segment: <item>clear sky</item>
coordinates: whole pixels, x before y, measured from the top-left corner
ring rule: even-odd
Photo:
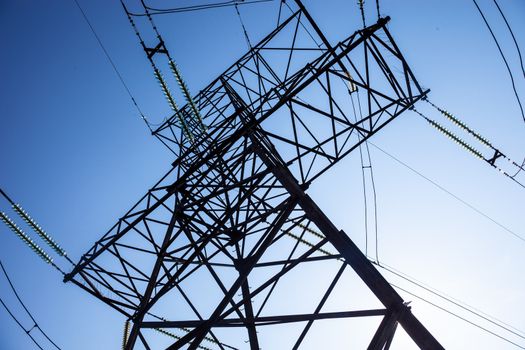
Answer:
[[[173,156],[150,135],[73,1],[0,1],[0,121],[0,186],[22,205],[51,233],[75,261],[169,169]],[[524,261],[525,243],[371,146],[378,202],[379,260],[522,330],[525,324],[525,286]],[[472,1],[448,1],[381,0],[381,12],[392,17],[389,28],[422,86],[432,89],[429,98],[465,121],[517,162],[525,157],[525,128],[503,62]],[[525,237],[523,209],[525,190],[441,135],[413,113],[405,113],[371,140],[519,235]],[[114,349],[120,346],[124,318],[75,286],[62,283],[62,276],[40,260],[2,225],[0,229],[0,257],[20,294],[41,325],[63,349]],[[161,30],[169,39],[170,49],[181,68],[192,92],[197,92],[247,50],[233,7],[216,10],[174,15],[162,21]],[[141,107],[153,123],[160,122],[168,110],[145,57],[118,2],[79,0]],[[359,156],[355,152],[327,174],[309,192],[336,224],[364,250],[363,203]],[[514,349],[518,348],[401,292],[404,299],[412,301],[414,312],[447,349]],[[361,25],[356,1],[325,1],[305,0],[305,4],[333,43],[356,30]],[[492,0],[479,0],[508,58],[520,96],[525,97],[525,83],[511,38]],[[254,41],[276,21],[277,1],[267,4],[248,5],[241,8]],[[33,349],[32,343],[2,309],[0,313],[0,349]],[[525,45],[525,2],[518,0],[499,0],[520,45]],[[524,346],[525,339],[496,329],[488,323],[434,297],[434,301]],[[4,278],[0,275],[0,295],[28,327],[32,326],[13,296]],[[431,296],[385,272],[386,278],[426,297]],[[442,118],[421,102],[418,107],[437,120]],[[370,23],[374,18],[375,2],[366,1]],[[396,348],[409,348],[401,334]],[[185,1],[157,1],[162,5],[189,3]],[[0,209],[7,210],[8,204],[2,200]]]

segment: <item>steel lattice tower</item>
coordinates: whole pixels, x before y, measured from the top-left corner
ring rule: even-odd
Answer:
[[[312,183],[360,145],[427,94],[419,85],[386,27],[387,17],[332,46],[301,3],[297,0],[295,12],[196,96],[165,122],[153,134],[177,155],[171,170],[86,253],[65,279],[81,287],[130,319],[133,325],[125,348],[152,347],[153,329],[182,331],[167,349],[211,349],[264,348],[268,338],[279,334],[281,349],[308,347],[311,333],[328,337],[332,328],[337,332],[342,346],[358,348],[350,338],[365,337],[367,349],[389,349],[398,323],[421,349],[439,349],[443,348],[416,318],[404,301],[345,233],[337,228],[306,192]],[[156,36],[144,47],[150,59],[161,60],[170,55],[162,38]],[[365,290],[374,307],[355,307],[353,289]],[[345,325],[357,319],[371,329],[369,334],[353,334]],[[365,108],[359,114],[351,104],[354,97],[364,101]],[[243,339],[247,342],[231,346],[236,339]],[[327,321],[329,328],[315,328]],[[195,106],[200,116],[195,119]]]

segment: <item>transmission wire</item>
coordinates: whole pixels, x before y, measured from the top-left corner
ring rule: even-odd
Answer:
[[[140,115],[141,119],[145,122],[149,130],[153,132],[150,124],[140,108],[127,84],[125,82],[121,74],[106,48],[105,47],[90,21],[87,16],[85,12],[77,0],[74,0],[75,3],[82,15],[82,16],[96,39],[103,52],[119,79],[129,96],[133,104],[137,110]]]
[[[235,1],[234,7],[242,28],[244,35],[246,41],[249,48],[250,49],[254,48],[253,47],[251,42],[245,25],[238,7],[236,2]]]
[[[367,153],[370,175],[371,182],[372,186],[373,199],[374,207],[374,220],[375,242],[375,247],[376,261],[379,262],[378,245],[378,230],[377,199],[377,195],[374,175],[371,157],[368,141],[365,141],[366,153]],[[360,99],[359,94],[357,94],[358,106],[361,119],[363,119]]]
[[[492,335],[521,349],[525,349],[524,347],[488,329],[453,312],[426,299],[420,296],[394,284],[389,282],[389,284],[398,289],[428,304],[449,314],[465,322],[482,330],[487,333]]]
[[[37,328],[51,344],[52,344],[59,350],[61,350],[61,348],[44,332],[35,319],[31,313],[21,299],[8,274],[1,260],[0,261],[0,265],[1,269],[9,284],[11,289],[19,302],[23,308],[27,313],[33,322],[34,324],[33,328]]]
[[[31,329],[27,330],[21,323],[14,315],[1,298],[0,297],[0,302],[5,309],[11,317],[17,324],[27,335],[39,349],[43,350],[43,349],[30,333],[34,327]]]
[[[493,0],[507,27],[510,33],[518,53],[520,64],[524,78],[525,78],[525,70],[522,57],[521,51],[513,31],[506,17],[500,7],[497,1],[498,0]]]
[[[499,5],[497,1],[498,0],[494,0],[494,2],[506,25],[510,33],[517,51],[523,76],[524,76],[525,79],[525,70],[523,62],[523,60],[520,48],[517,41],[513,31],[507,19]],[[521,166],[521,167],[525,167],[525,156]],[[516,173],[513,175],[516,176],[521,170],[521,169]]]
[[[363,144],[360,144],[358,148],[359,150],[361,165],[362,182],[363,186],[364,214],[365,242],[365,250],[366,256],[368,253],[368,203],[367,198],[366,183],[365,168],[369,168],[372,187],[374,208],[374,215],[375,237],[375,247],[376,261],[379,262],[378,249],[378,236],[377,203],[377,197],[371,157],[370,152],[367,141],[364,141],[366,151],[369,165],[367,166],[364,165],[364,161],[362,148]],[[350,97],[355,118],[354,118],[357,123],[357,115],[354,100],[351,93]],[[361,120],[362,118],[362,111],[359,97],[359,93],[357,95],[358,102],[357,103]],[[360,136],[361,135],[357,134],[359,140],[361,140]]]
[[[525,340],[524,332],[488,314],[448,295],[402,272],[388,265],[371,261],[375,265],[385,270],[424,290],[450,303],[455,305],[472,314],[487,321],[500,328]]]
[[[374,211],[375,251],[375,259],[379,264],[378,243],[378,227],[377,204],[377,194],[376,189],[373,169],[369,146],[366,140],[364,142],[367,154],[370,177],[372,188]],[[368,214],[366,192],[365,169],[363,160],[362,143],[359,148],[362,172],[364,201],[365,207],[364,211],[365,229],[366,238],[365,243],[365,253],[368,254]],[[364,0],[358,0],[358,6],[359,6],[364,29],[366,26],[366,20],[364,8]],[[359,93],[357,89],[357,101],[360,118],[363,120],[363,116]],[[349,91],[351,98],[352,106],[355,118],[354,119],[357,123],[356,113],[354,105],[354,101],[351,94],[351,91]],[[376,2],[378,13],[378,19],[379,17],[379,7],[378,2]],[[360,139],[360,133],[357,134],[359,141]]]
[[[308,35],[317,46],[319,48],[321,48],[322,44],[317,41],[314,36],[307,27],[306,27],[301,19],[300,15],[299,18],[299,23],[304,30],[305,30]],[[294,13],[293,9],[290,6],[286,1],[282,1],[292,14]]]
[[[442,186],[413,168],[406,163],[402,161],[398,158],[389,153],[380,147],[369,141],[368,143],[387,156],[425,180],[463,204],[482,216],[489,220],[518,239],[525,243],[525,238],[510,229],[494,219],[460,197]]]
[[[512,234],[521,240],[525,241],[525,239],[520,236],[488,216],[460,198],[399,160],[372,143],[371,144],[376,148],[417,174],[477,212]],[[139,112],[142,118],[151,130],[149,123],[145,118],[139,107],[117,68],[88,19],[77,0],[74,0],[106,56],[123,85],[127,91],[133,103]],[[491,334],[520,348],[525,349],[519,345],[466,319],[427,300],[392,284],[395,287],[442,310],[459,318]],[[475,0],[473,0],[484,20],[496,43],[509,72],[515,94],[519,104],[524,121],[523,109],[515,88],[514,80],[508,64],[494,35],[481,10]],[[54,346],[60,349],[41,329],[20,299],[11,283],[3,265],[0,264],[16,296],[35,323],[35,325]],[[239,11],[237,5],[237,1],[230,1],[230,6],[234,5],[242,26],[248,45],[252,47]],[[0,300],[6,309],[22,329],[26,330],[9,310],[4,303]],[[504,18],[510,31],[516,46],[518,47],[514,36],[506,19]],[[377,212],[376,214],[376,258],[377,256]],[[376,5],[378,17],[380,16],[379,7],[379,0],[376,0]],[[25,331],[40,349],[42,349],[29,333],[31,331]],[[368,142],[366,142],[368,156],[370,162],[370,155],[368,147]],[[495,0],[494,0],[503,17],[504,16]],[[252,1],[255,2],[264,2],[272,0]],[[385,269],[387,269],[378,263],[374,263]],[[521,64],[521,53],[518,48]],[[373,184],[374,193],[375,198],[375,185]],[[404,276],[397,275],[407,280]],[[417,285],[417,282],[409,281]],[[440,296],[453,303],[456,303]],[[509,332],[515,333],[507,329]],[[373,177],[371,173],[372,179],[373,183]],[[152,8],[148,9],[157,10]],[[429,291],[435,294],[435,292]],[[493,321],[487,320],[493,323]]]
[[[390,272],[395,274],[409,282],[418,286],[439,297],[444,299],[485,320],[507,331],[525,339],[525,337],[515,332],[508,328],[507,327],[515,328],[487,314],[464,303],[461,305],[450,297],[445,296],[436,292],[436,289],[431,287],[426,287],[421,283],[419,284],[406,277],[407,275],[401,272],[398,274],[391,271]],[[484,327],[459,315],[420,296],[396,285],[390,282],[387,282],[392,286],[409,294],[437,308],[458,318],[463,321],[468,323],[496,337],[512,344],[520,348],[525,349],[516,343],[512,342],[511,340],[491,331]],[[309,242],[294,235],[289,235],[301,243],[311,247],[314,246],[313,243]],[[367,257],[371,263],[380,267],[388,271],[388,270],[385,266],[378,263]],[[333,255],[328,252],[323,250],[318,250],[325,255]],[[321,234],[311,230],[306,230],[317,236]],[[505,327],[490,319],[489,318],[496,320],[507,326]],[[519,332],[522,333],[522,331],[516,329]],[[489,317],[486,317],[481,314],[483,314]]]
[[[520,109],[522,118],[525,123],[525,115],[522,104],[517,91],[515,84],[514,77],[507,60],[497,39],[494,33],[483,12],[479,6],[476,0],[472,0],[481,16],[489,31],[494,41],[503,60],[507,69],[511,82],[514,93]]]

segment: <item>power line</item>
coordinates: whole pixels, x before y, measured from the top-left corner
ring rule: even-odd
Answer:
[[[365,140],[365,147],[367,155],[369,168],[368,167],[371,181],[372,189],[373,200],[374,210],[374,221],[375,243],[375,249],[376,261],[379,262],[378,245],[379,245],[378,238],[378,216],[377,195],[374,174],[371,157],[368,141]],[[358,106],[361,119],[363,119],[360,98],[358,92],[357,96]]]
[[[521,51],[513,31],[507,19],[499,5],[497,1],[498,0],[493,0],[507,27],[510,33],[518,53],[520,64],[524,78],[525,78],[525,70],[522,57]]]
[[[236,13],[241,25],[245,38],[246,41],[249,49],[252,49],[253,47],[251,42],[245,25],[238,7],[237,3],[235,2],[234,6]]]
[[[513,31],[507,19],[499,5],[497,1],[498,0],[494,0],[494,2],[506,25],[510,33],[517,51],[523,76],[525,79],[525,70],[523,62],[523,60],[520,48],[517,41]],[[525,156],[524,158],[521,167],[525,167]],[[516,176],[521,170],[521,169],[517,171],[517,173],[513,175]]]
[[[524,347],[514,342],[509,339],[494,332],[486,328],[451,311],[428,300],[420,296],[394,284],[389,282],[392,286],[428,304],[449,314],[483,331],[496,337],[517,347],[521,349],[525,349]]]
[[[524,332],[488,314],[465,303],[453,298],[446,294],[400,271],[392,267],[382,263],[378,263],[372,260],[371,261],[373,264],[383,269],[428,292],[464,310],[500,328],[525,340]]]
[[[358,147],[360,156],[362,181],[363,187],[364,211],[365,244],[365,254],[368,254],[368,206],[366,180],[366,174],[365,169],[369,169],[369,172],[372,190],[372,195],[374,210],[374,221],[375,243],[375,251],[376,261],[379,261],[378,248],[378,226],[377,203],[377,194],[376,189],[373,169],[370,151],[367,141],[364,141],[364,146],[366,151],[368,162],[365,166],[365,160],[363,156],[363,142]],[[353,97],[350,89],[349,91],[355,121],[357,124],[357,114]],[[357,95],[357,102],[359,115],[362,121],[363,118],[361,104],[359,96],[359,93],[356,89]],[[358,132],[357,136],[360,141],[361,139],[360,135]]]
[[[27,330],[9,309],[5,303],[0,299],[0,301],[6,310],[17,324],[22,328],[25,332],[40,349],[42,349],[41,347],[32,336],[30,333],[34,329],[38,329],[42,334],[56,349],[61,350],[61,349],[50,337],[40,326],[21,298],[19,294],[13,284],[1,260],[0,261],[0,267],[10,287],[16,298],[28,315],[33,323],[33,327],[31,329]]]
[[[249,1],[241,0],[234,0],[232,1],[228,1],[216,3],[189,6],[172,8],[161,9],[148,6],[144,7],[148,10],[153,11],[153,12],[148,13],[153,16],[156,15],[190,12],[196,11],[214,9],[239,5],[246,5],[260,3],[271,2],[274,0],[247,0]],[[130,15],[137,17],[146,16],[149,14],[143,13],[134,13],[130,12]]]
[[[1,260],[0,261],[0,266],[2,271],[10,286],[10,287],[14,294],[17,299],[23,308],[27,313],[31,319],[34,324],[33,328],[37,328],[51,344],[52,344],[59,350],[61,349],[48,335],[46,332],[44,332],[37,322],[32,314],[24,303],[20,297],[9,276]]]
[[[523,121],[525,122],[525,115],[522,104],[517,91],[515,84],[514,77],[507,60],[497,39],[483,12],[479,6],[476,0],[472,0],[481,16],[489,31],[494,41],[503,60],[507,69],[511,82],[514,93],[520,109]]]
[[[137,110],[140,115],[141,119],[145,122],[149,130],[153,132],[149,122],[148,121],[139,106],[129,88],[125,82],[121,74],[116,65],[103,44],[101,40],[90,21],[87,16],[85,12],[77,0],[74,0],[75,3],[82,15],[82,16],[93,34],[102,50],[117,76],[127,92],[133,104]]]
[[[1,298],[0,297],[0,302],[5,309],[11,317],[17,324],[27,335],[39,349],[43,350],[43,349],[30,333],[32,329],[27,330],[16,317],[7,306]]]
[[[524,333],[523,332],[483,312],[465,304],[454,300],[452,298],[437,292],[435,288],[425,286],[423,283],[416,280],[403,273],[385,265],[377,262],[367,256],[371,263],[429,292],[491,323],[496,326],[525,340],[525,336],[524,336],[516,332]],[[437,308],[458,318],[463,321],[468,323],[498,338],[525,350],[523,347],[507,338],[492,331],[447,309],[432,302],[416,294],[389,282],[390,285],[411,295]],[[310,247],[316,246],[314,244],[288,232],[288,235],[299,242]],[[305,230],[318,237],[322,237],[320,233],[310,229]],[[325,255],[329,256],[334,255],[329,252],[320,248],[318,251]],[[517,331],[513,331],[511,328],[515,329]]]
[[[483,212],[457,195],[453,193],[436,182],[424,175],[423,174],[399,159],[373,143],[369,141],[368,143],[384,154],[411,171],[444,192],[482,216],[489,220],[504,230],[523,242],[525,242],[525,238],[515,232]]]

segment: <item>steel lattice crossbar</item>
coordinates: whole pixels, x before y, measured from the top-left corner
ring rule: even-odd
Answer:
[[[131,319],[134,324],[126,346],[129,350],[140,343],[146,348],[153,347],[151,328],[183,331],[168,348],[209,349],[242,348],[258,349],[267,344],[268,328],[293,324],[301,327],[280,339],[281,348],[299,348],[310,341],[308,336],[320,322],[368,317],[378,321],[367,341],[369,349],[388,349],[398,322],[422,349],[442,349],[439,344],[412,314],[401,298],[375,269],[346,234],[337,228],[305,192],[313,181],[425,95],[385,26],[388,18],[351,35],[334,46],[329,44],[299,1],[299,9],[195,97],[203,122],[191,117],[192,109],[188,103],[155,131],[154,135],[178,156],[171,170],[85,254],[65,280],[73,282]],[[352,275],[375,299],[375,307],[361,308],[326,309],[337,290],[346,288],[344,280]],[[301,297],[311,296],[288,312],[290,297],[280,285],[307,283]],[[316,274],[328,278],[323,285],[311,282]],[[186,120],[190,133],[181,131],[181,120]],[[364,101],[365,108],[356,109],[354,99]]]

